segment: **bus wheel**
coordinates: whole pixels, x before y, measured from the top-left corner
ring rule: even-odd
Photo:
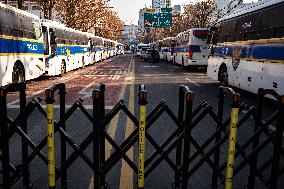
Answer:
[[[219,72],[219,77],[220,85],[223,86],[228,86],[228,75],[227,68],[228,67],[225,66],[221,67],[221,68]]]
[[[61,76],[65,74],[66,72],[66,64],[65,60],[62,60],[61,67]]]
[[[22,64],[18,62],[16,62],[13,68],[12,78],[12,82],[15,83],[22,82],[20,81],[25,81],[25,73],[24,68]]]

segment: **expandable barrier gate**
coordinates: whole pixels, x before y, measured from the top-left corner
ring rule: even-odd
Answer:
[[[1,145],[2,154],[1,159],[3,180],[2,187],[8,189],[21,178],[23,178],[23,188],[32,188],[29,164],[38,156],[48,167],[48,182],[49,188],[55,188],[59,178],[62,188],[67,188],[67,169],[80,157],[94,172],[94,189],[107,188],[105,175],[123,158],[137,175],[137,188],[143,188],[148,176],[153,172],[162,161],[166,162],[175,174],[173,188],[179,188],[186,189],[191,176],[206,163],[212,170],[211,189],[222,188],[231,189],[234,184],[234,178],[244,167],[249,166],[248,188],[255,188],[256,178],[263,182],[263,186],[273,189],[277,188],[278,179],[284,172],[284,168],[280,168],[280,158],[284,156],[284,151],[282,144],[284,121],[284,97],[271,90],[259,89],[258,95],[257,106],[250,106],[246,103],[240,104],[240,95],[235,93],[231,88],[219,87],[217,113],[214,112],[212,107],[205,100],[193,109],[194,95],[187,86],[179,86],[179,104],[177,116],[173,113],[163,100],[147,115],[147,92],[144,85],[139,86],[139,118],[137,119],[126,107],[123,100],[119,101],[109,113],[105,114],[105,102],[104,97],[105,87],[102,83],[92,92],[93,104],[93,116],[82,105],[83,100],[79,99],[66,112],[65,107],[65,84],[59,84],[45,91],[46,97],[46,110],[41,104],[42,99],[36,98],[26,104],[26,83],[19,83],[0,88],[0,111]],[[76,110],[80,110],[93,125],[93,130],[80,144],[76,144],[68,134],[66,130],[66,122]],[[110,137],[105,128],[120,111],[123,111],[136,127],[126,140],[119,145]],[[162,114],[167,114],[176,125],[176,129],[160,146],[148,131]],[[38,145],[29,137],[27,121],[36,108],[46,119],[46,126],[47,134]],[[209,116],[213,121],[212,125],[217,128],[201,145],[192,132],[206,116]],[[20,114],[13,120],[8,116],[6,99],[9,92],[20,92]],[[11,163],[10,150],[12,141],[9,140],[16,132],[21,138],[22,145],[21,164],[16,166]],[[263,116],[263,98],[268,95],[273,96],[277,101],[277,109],[269,116]],[[249,138],[240,145],[238,131],[249,119],[253,119],[254,129]],[[60,166],[56,168],[54,136],[58,132],[60,136]],[[57,90],[59,92],[60,104],[60,116],[59,121],[54,121],[54,94]],[[225,96],[232,96],[231,116],[224,120],[224,106]],[[134,162],[125,154],[138,141],[138,163]],[[262,162],[260,156],[261,152],[268,145],[272,146],[273,151],[270,158]],[[106,160],[105,153],[105,146],[107,140],[115,151]],[[156,149],[149,157],[145,157],[146,140]],[[93,158],[89,158],[83,151],[92,144]],[[227,154],[226,161],[222,162],[221,147],[226,148]],[[68,144],[74,151],[67,157],[66,150]],[[269,130],[268,127],[276,121],[276,130]],[[170,159],[169,154],[175,152],[175,160]],[[41,151],[47,145],[47,155]],[[270,174],[264,174],[270,166]]]

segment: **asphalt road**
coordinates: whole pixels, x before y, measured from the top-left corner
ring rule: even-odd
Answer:
[[[218,83],[208,78],[205,71],[196,69],[184,70],[177,66],[163,62],[158,63],[146,62],[131,55],[122,55],[87,67],[70,72],[61,77],[45,77],[28,83],[27,87],[28,101],[37,96],[44,98],[44,90],[56,83],[66,82],[67,92],[66,103],[68,109],[78,98],[84,98],[83,104],[89,113],[92,114],[92,104],[91,91],[100,83],[106,84],[106,105],[107,113],[122,98],[126,107],[137,117],[138,113],[138,98],[137,94],[139,85],[144,83],[148,94],[147,112],[150,113],[163,98],[170,110],[176,115],[178,110],[178,91],[180,85],[187,85],[194,93],[194,109],[204,100],[211,105],[214,112],[216,113],[218,88]],[[124,160],[118,163],[106,174],[107,188],[118,189],[136,188],[136,175]],[[79,157],[68,170],[68,188],[72,189],[83,188],[92,188],[93,175],[91,169]],[[66,123],[68,135],[76,144],[80,144],[92,130],[92,124],[81,111],[77,110]],[[164,160],[145,178],[145,188],[171,188],[174,181],[174,172]],[[120,145],[136,127],[126,115],[121,111],[106,128],[107,133]],[[178,127],[167,114],[163,113],[151,127],[148,132],[160,146]],[[188,188],[210,188],[212,171],[208,163],[204,163],[201,167],[190,176],[188,182]],[[45,119],[37,109],[29,118],[28,123],[29,128],[28,134],[37,145],[46,133]],[[47,188],[47,168],[40,158],[36,157],[30,165],[31,179],[35,188]],[[207,115],[192,131],[192,135],[199,145],[211,136],[216,129],[216,123]],[[243,126],[238,131],[237,140],[241,145],[252,135],[254,124],[253,118],[249,118]],[[14,147],[10,149],[11,162],[16,165],[20,163],[20,138],[17,134],[10,139],[10,145]],[[247,183],[248,165],[235,176],[233,182],[235,188],[244,188]],[[17,94],[10,94],[8,98],[9,108],[9,116],[15,117],[19,111],[19,103]],[[250,104],[254,105],[256,101],[256,95],[236,89],[241,95],[241,101],[246,101]],[[275,103],[270,100],[265,100],[264,107],[264,117],[269,116],[274,110]],[[259,164],[271,157],[272,148],[269,144],[261,153]],[[127,155],[137,166],[137,142],[133,147],[128,150]],[[60,150],[59,135],[56,133],[56,166],[60,167]],[[226,97],[224,108],[224,120],[230,115],[231,99]],[[221,155],[220,159],[222,163],[227,159],[227,142],[221,148]],[[154,152],[154,148],[147,140],[146,145],[146,159]],[[115,151],[107,142],[106,150],[107,159]],[[92,144],[83,152],[92,160]],[[198,158],[191,162],[189,166],[191,170],[202,156],[198,156]],[[259,179],[256,179],[257,188],[265,188]],[[175,149],[169,155],[170,160],[175,161]],[[19,180],[12,188],[20,188],[22,180]],[[279,180],[280,188],[284,186],[283,175]],[[189,151],[192,155],[196,150],[192,144]],[[212,142],[207,148],[203,149],[206,153],[213,146]],[[58,106],[56,106],[56,120],[59,119]],[[243,160],[240,156],[236,161],[236,166]],[[68,156],[74,151],[68,146]],[[251,152],[251,145],[245,153]],[[265,176],[269,175],[269,170],[264,172]],[[57,188],[60,188],[60,181],[57,181]],[[148,171],[152,163],[146,167]],[[219,188],[224,188],[220,182]],[[46,154],[46,147],[42,152]],[[54,104],[58,105],[57,99]]]

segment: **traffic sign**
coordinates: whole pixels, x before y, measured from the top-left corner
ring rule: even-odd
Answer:
[[[165,27],[171,27],[172,25],[172,8],[162,8],[157,12],[152,13],[146,12],[144,14],[144,26],[147,27],[152,27],[156,28]]]

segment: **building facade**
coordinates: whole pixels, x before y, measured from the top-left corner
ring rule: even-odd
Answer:
[[[152,0],[152,8],[167,8],[171,7],[171,0]]]
[[[137,43],[137,42],[138,26],[133,24],[129,25],[124,25],[124,31],[122,33],[122,37],[125,42],[127,42],[128,45],[132,45],[136,43]]]
[[[22,10],[24,10],[28,12],[38,16],[41,17],[43,15],[42,12],[41,8],[38,2],[36,1],[38,0],[25,0],[23,4]],[[16,0],[7,0],[7,3],[8,5],[18,8],[18,5]],[[1,0],[2,3],[5,3],[6,2],[5,0]]]
[[[39,3],[38,4],[38,0],[25,0],[23,3],[23,5],[22,10],[26,11],[37,16],[41,18],[45,17],[44,16],[42,9]],[[7,4],[14,7],[18,8],[17,0],[7,0]],[[52,13],[52,19],[56,21],[61,21],[57,18],[59,18],[59,15],[57,11],[55,10],[53,10]],[[6,1],[5,0],[1,0],[2,3],[6,3]]]

